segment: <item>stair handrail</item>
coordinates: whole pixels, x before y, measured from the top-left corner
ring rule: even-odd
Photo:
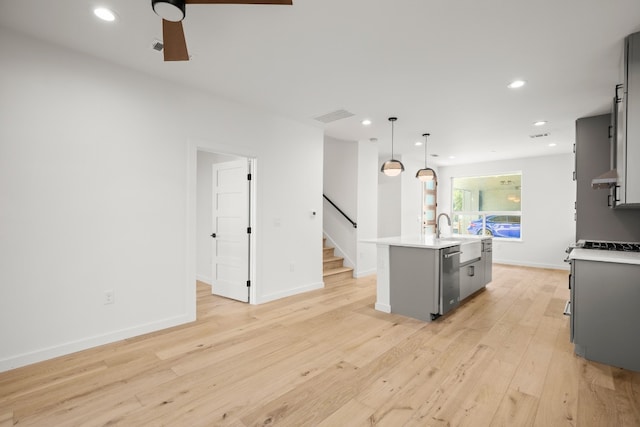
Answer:
[[[353,228],[357,228],[357,223],[350,219],[339,207],[324,194],[323,195],[324,199],[325,199],[343,216],[352,224]]]

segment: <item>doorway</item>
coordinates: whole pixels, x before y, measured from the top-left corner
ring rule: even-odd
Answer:
[[[253,236],[254,207],[255,159],[233,154],[215,152],[198,147],[196,155],[197,168],[196,177],[196,279],[211,286],[213,294],[245,302],[252,302],[255,289],[251,289],[255,262]]]

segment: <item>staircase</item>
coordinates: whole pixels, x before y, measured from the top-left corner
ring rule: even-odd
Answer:
[[[326,238],[323,238],[323,279],[325,286],[345,280],[353,278],[353,268],[343,266],[344,258],[335,256],[333,247],[326,247]]]

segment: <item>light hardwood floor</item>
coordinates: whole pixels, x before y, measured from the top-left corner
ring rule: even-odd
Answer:
[[[567,272],[496,265],[492,284],[452,313],[431,324],[374,311],[375,277],[347,280],[320,290],[254,307],[212,296],[207,285],[198,284],[198,320],[193,323],[55,359],[0,374],[0,426],[105,426],[275,426],[530,426],[640,426],[640,374],[587,361],[575,356],[569,340],[568,319],[561,314],[568,296]]]

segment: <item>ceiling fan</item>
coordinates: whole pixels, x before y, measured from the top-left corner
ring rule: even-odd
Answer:
[[[182,21],[185,17],[185,8],[186,4],[255,4],[278,5],[292,5],[292,0],[233,0],[229,1],[219,0],[152,0],[152,7],[155,13],[163,19],[164,61],[188,61],[189,59],[183,28]]]

